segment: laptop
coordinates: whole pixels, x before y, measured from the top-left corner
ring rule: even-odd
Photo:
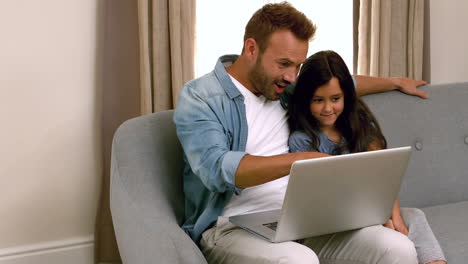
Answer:
[[[399,193],[401,182],[407,168],[411,152],[411,146],[404,147],[348,154],[298,161],[294,162],[290,171],[290,176],[283,204],[281,209],[275,210],[251,213],[229,217],[230,222],[248,231],[258,235],[272,242],[280,242],[289,241],[366,227],[385,223],[390,218],[394,203]]]

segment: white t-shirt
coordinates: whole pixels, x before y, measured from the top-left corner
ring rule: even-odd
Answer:
[[[248,128],[248,135],[246,147],[247,154],[262,156],[269,156],[288,153],[289,149],[288,146],[289,128],[287,122],[287,113],[281,105],[279,100],[275,101],[268,100],[263,96],[257,96],[250,91],[230,75],[233,82],[242,94],[244,98]],[[233,195],[231,199],[224,209],[222,216],[227,217],[240,214],[281,208],[284,198],[289,175],[270,182],[256,186],[245,188],[240,195]]]

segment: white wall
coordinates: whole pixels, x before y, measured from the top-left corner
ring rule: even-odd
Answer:
[[[98,27],[101,16],[98,0],[1,0],[0,5],[0,198],[0,263],[32,263],[25,260],[28,256],[74,248],[81,249],[80,261],[71,263],[92,263],[92,249],[95,218],[102,168],[100,122],[100,81],[98,49],[100,42]]]
[[[425,40],[428,45],[425,55],[426,72],[425,75],[427,80],[434,84],[450,82],[464,82],[468,81],[468,51],[466,43],[468,43],[468,9],[468,1],[464,0],[428,0],[430,9],[430,20],[425,22],[429,23],[430,32],[427,32]]]

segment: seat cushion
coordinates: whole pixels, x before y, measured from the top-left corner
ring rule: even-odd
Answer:
[[[425,213],[429,223],[443,250],[449,264],[466,264],[468,259],[468,201],[461,202],[422,208]]]

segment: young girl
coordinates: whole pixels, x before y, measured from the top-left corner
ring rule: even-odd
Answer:
[[[353,80],[346,65],[340,56],[332,51],[321,51],[308,58],[302,67],[295,86],[294,92],[289,101],[289,122],[291,133],[289,140],[290,152],[301,152],[314,151],[334,155],[367,151],[387,148],[387,142],[382,133],[378,122],[364,102],[356,96]],[[384,226],[408,236],[415,244],[419,263],[446,263],[444,255],[425,218],[424,214],[421,210],[413,208],[402,208],[401,213],[398,201],[395,202],[391,217]],[[403,219],[403,217],[409,225],[409,231]]]

